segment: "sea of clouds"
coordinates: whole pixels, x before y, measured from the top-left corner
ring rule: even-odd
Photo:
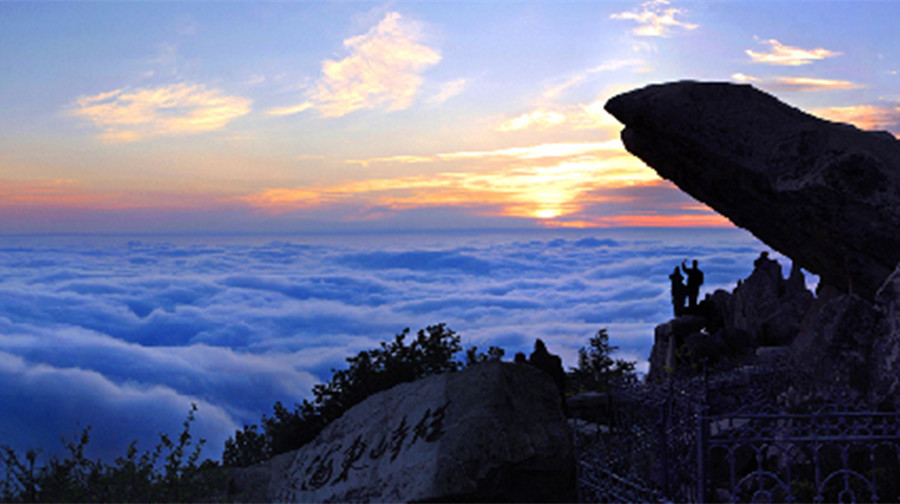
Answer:
[[[732,229],[678,230],[609,230],[585,232],[478,233],[293,237],[2,237],[0,243],[0,443],[20,449],[42,447],[45,454],[61,451],[60,436],[71,438],[83,427],[92,426],[91,453],[109,461],[136,438],[143,449],[153,446],[160,432],[177,433],[193,402],[199,407],[193,433],[209,440],[205,456],[219,458],[224,440],[245,423],[257,423],[277,400],[289,406],[307,397],[313,384],[329,378],[331,369],[344,366],[344,358],[388,340],[408,326],[414,331],[442,321],[461,335],[465,346],[502,346],[510,359],[516,351],[529,352],[538,337],[570,367],[576,364],[577,352],[599,328],[607,328],[622,357],[640,361],[639,369],[645,370],[655,325],[671,318],[668,274],[683,260],[698,259],[707,277],[703,292],[732,287],[751,272],[753,259],[766,247],[746,232]],[[774,253],[786,269],[790,262]]]

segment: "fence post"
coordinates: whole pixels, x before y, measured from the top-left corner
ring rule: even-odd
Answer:
[[[699,503],[703,503],[707,502],[707,460],[707,448],[709,432],[709,426],[707,417],[708,409],[708,396],[709,392],[708,381],[708,370],[705,360],[703,364],[704,369],[703,392],[700,400],[697,404],[697,419],[698,423],[697,440],[697,498]]]
[[[661,447],[660,474],[661,478],[660,485],[663,491],[663,495],[667,498],[670,496],[669,479],[669,465],[668,454],[669,450],[667,433],[668,429],[669,408],[671,399],[672,389],[671,376],[668,379],[668,391],[666,401],[659,407],[658,432],[658,446]]]

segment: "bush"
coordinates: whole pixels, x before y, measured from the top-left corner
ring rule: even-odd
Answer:
[[[612,358],[611,354],[619,348],[610,344],[606,328],[599,330],[596,335],[590,338],[588,348],[581,347],[578,352],[578,367],[571,370],[569,376],[570,388],[576,391],[590,390],[595,391],[607,391],[612,384],[632,383],[637,381],[637,375],[635,369],[636,362]]]
[[[419,331],[408,345],[406,342],[411,330],[405,329],[390,342],[382,342],[379,348],[359,352],[356,356],[347,358],[348,368],[343,370],[333,370],[331,381],[313,386],[313,401],[305,400],[290,411],[280,402],[275,403],[273,417],[262,417],[263,433],[255,425],[247,426],[226,441],[222,465],[233,467],[244,467],[267,459],[272,456],[299,448],[313,439],[322,429],[349,409],[371,395],[405,382],[409,382],[431,375],[458,370],[461,366],[454,356],[462,350],[459,336],[444,324],[438,324]],[[472,348],[471,363],[487,359]],[[502,350],[496,348],[491,355],[502,355]]]
[[[118,457],[112,465],[89,459],[84,452],[90,440],[90,427],[85,428],[75,440],[63,442],[69,455],[65,458],[53,457],[43,465],[37,465],[38,450],[29,450],[22,456],[9,446],[0,446],[0,462],[6,475],[0,490],[0,501],[7,502],[146,502],[150,501],[193,502],[209,496],[225,482],[225,475],[218,463],[208,460],[198,463],[205,439],[193,444],[189,426],[195,419],[196,405],[192,405],[176,442],[166,434],[160,434],[160,441],[153,450],[138,455],[137,441],[131,442],[124,456]]]

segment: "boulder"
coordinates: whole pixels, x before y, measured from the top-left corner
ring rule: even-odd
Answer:
[[[701,316],[689,315],[683,315],[655,327],[654,342],[649,359],[649,369],[647,379],[652,382],[664,379],[668,372],[676,371],[684,357],[678,354],[686,343],[689,336],[700,332],[707,324],[707,319]]]
[[[348,502],[473,501],[571,501],[575,499],[574,460],[570,434],[561,407],[560,396],[550,376],[531,366],[492,361],[398,386],[365,399],[323,430],[316,439],[293,453],[272,472],[262,499],[257,495],[233,496],[238,499],[286,502]]]
[[[705,203],[809,271],[818,274],[824,282],[870,301],[900,260],[900,146],[900,142],[887,132],[865,132],[852,126],[822,120],[783,103],[771,96],[748,85],[686,81],[649,86],[611,98],[605,108],[626,126],[621,137],[626,148],[688,194]]]

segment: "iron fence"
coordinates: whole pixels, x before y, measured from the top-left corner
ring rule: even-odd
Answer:
[[[709,379],[670,380],[664,384],[617,387],[609,392],[609,403],[599,425],[581,424],[575,435],[578,464],[579,499],[586,502],[900,502],[900,411],[880,411],[844,390],[826,394],[827,400],[784,400],[785,380],[775,371],[758,369]]]

